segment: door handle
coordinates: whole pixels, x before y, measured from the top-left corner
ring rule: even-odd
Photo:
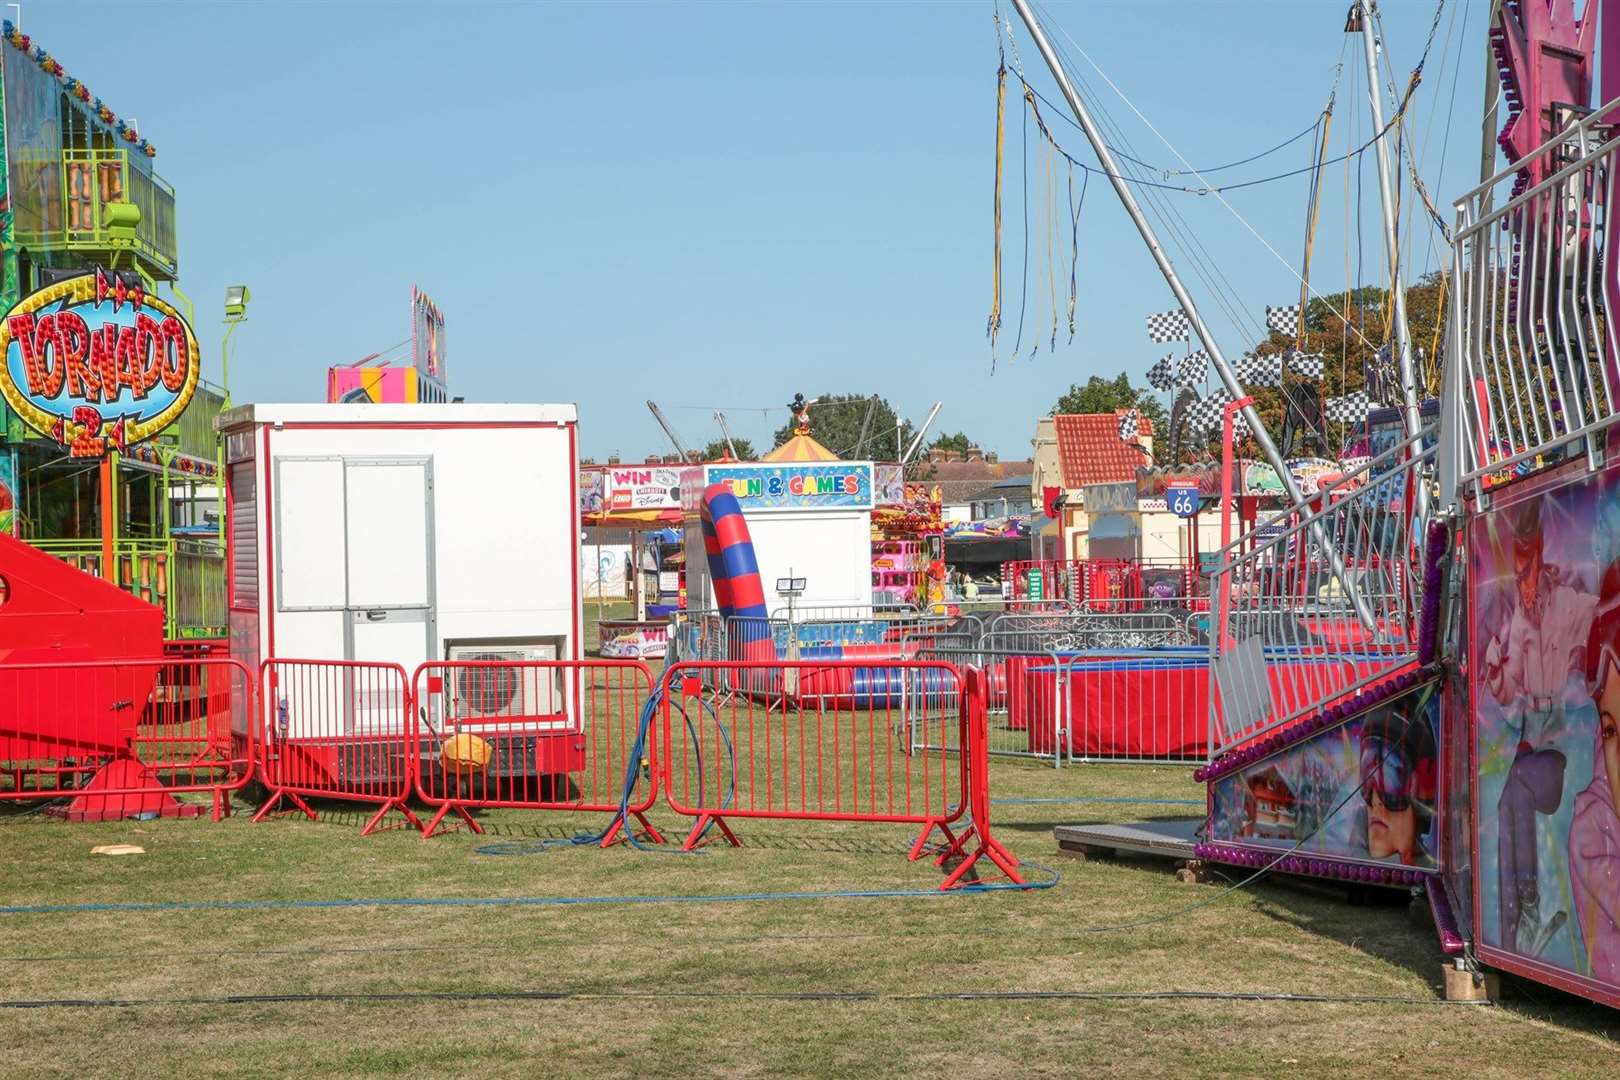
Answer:
[[[387,611],[383,609],[370,609],[365,612],[365,618],[369,621],[381,621],[387,619]]]

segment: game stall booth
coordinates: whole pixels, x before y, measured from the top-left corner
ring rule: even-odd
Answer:
[[[792,438],[756,462],[719,463],[687,468],[683,474],[682,499],[690,608],[714,608],[717,604],[699,517],[702,493],[719,483],[732,491],[750,528],[769,613],[786,612],[789,597],[777,584],[803,578],[804,588],[793,595],[794,606],[811,611],[841,610],[845,618],[870,614],[873,608],[872,557],[873,463],[842,461],[810,435],[807,420],[801,418],[801,428]]]
[[[682,624],[682,655],[743,659],[890,659],[900,657],[920,625],[916,615],[886,613],[875,605],[873,567],[874,463],[841,461],[810,434],[807,411],[797,411],[796,434],[759,461],[716,463],[685,469],[682,489],[688,581],[688,613]],[[735,534],[726,549],[739,553],[739,569],[720,575],[715,572],[716,527],[712,502],[721,493],[737,507],[725,516]],[[759,596],[746,604],[732,594],[731,577],[759,582]],[[862,686],[861,693],[886,699],[888,688]],[[719,635],[705,630],[704,617],[721,622]],[[829,669],[830,676],[848,678],[849,671]],[[843,687],[827,689],[828,694],[849,692]]]
[[[905,482],[903,465],[884,463],[874,465],[875,489],[872,517],[872,568],[874,601],[879,607],[918,610],[944,600],[944,526],[939,485]]]
[[[580,521],[586,530],[626,529],[629,533],[630,585],[635,617],[628,619],[599,619],[598,655],[605,657],[663,659],[668,651],[669,616],[684,607],[684,553],[679,531],[684,523],[680,502],[682,467],[651,463],[583,467],[580,476]],[[595,546],[587,543],[584,554],[589,559]]]

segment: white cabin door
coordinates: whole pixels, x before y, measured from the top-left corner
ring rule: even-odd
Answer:
[[[346,654],[350,660],[400,664],[408,681],[418,666],[434,655],[432,499],[431,460],[411,459],[345,459],[345,553],[347,577]],[[355,726],[358,732],[398,731],[401,720],[400,689],[388,680],[374,680],[372,688],[355,687]]]

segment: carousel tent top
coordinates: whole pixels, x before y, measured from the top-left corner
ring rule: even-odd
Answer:
[[[762,457],[761,461],[776,463],[818,462],[831,462],[842,460],[808,433],[799,433],[791,437],[785,442]]]

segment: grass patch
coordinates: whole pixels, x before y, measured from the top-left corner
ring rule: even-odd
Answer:
[[[1050,832],[1054,824],[1177,816],[1196,809],[1163,801],[1202,797],[1185,768],[1053,767],[998,761],[992,766],[997,834],[1025,859],[1061,870],[1062,883],[1044,892],[960,897],[533,907],[373,907],[0,915],[5,999],[111,999],[143,1003],[125,1008],[56,1006],[3,1012],[11,1050],[36,1075],[126,1074],[161,1066],[180,1075],[517,1075],[541,1068],[571,1075],[684,1074],[861,1076],[960,1073],[1173,1075],[1328,1070],[1341,1075],[1613,1075],[1616,1014],[1529,986],[1498,1009],[1439,1005],[1439,958],[1432,930],[1401,908],[1353,907],[1332,890],[1276,880],[1194,909],[1212,888],[1176,884],[1165,863],[1062,861]],[[932,889],[941,871],[903,858],[908,828],[779,821],[738,821],[745,847],[686,857],[562,846],[506,857],[477,854],[489,840],[558,837],[601,826],[600,816],[487,812],[488,838],[456,832],[425,842],[403,829],[360,839],[361,812],[323,803],[320,819],[126,822],[71,826],[38,816],[5,818],[6,904],[232,899],[651,896],[860,889]],[[1362,1001],[1324,1004],[1105,995],[1202,990],[1345,996]],[[89,847],[120,841],[145,846],[144,856],[92,858]],[[946,998],[938,993],[1104,995]],[[1097,927],[1164,916],[1139,929],[1098,932]],[[659,809],[654,821],[679,836],[682,819]],[[320,995],[315,1000],[263,1000],[263,995]]]

